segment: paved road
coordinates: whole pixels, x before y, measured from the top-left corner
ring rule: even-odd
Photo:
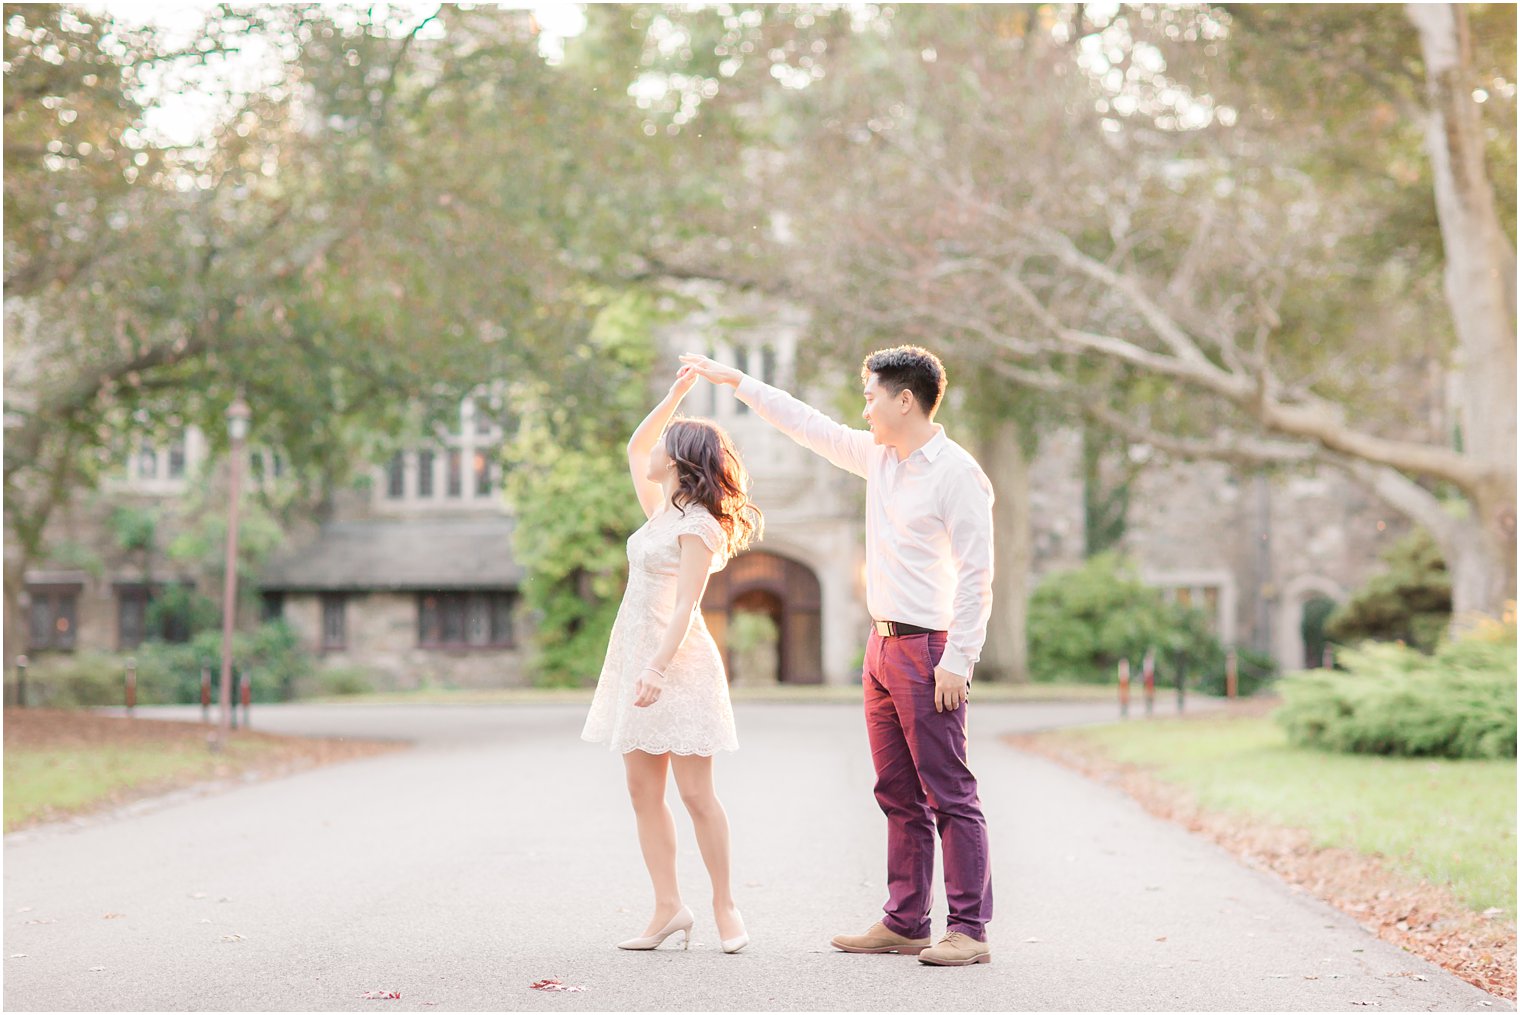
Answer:
[[[1108,718],[1108,705],[973,704],[972,749],[992,834],[998,913],[990,929],[995,961],[971,968],[929,968],[908,957],[843,955],[827,947],[829,936],[871,924],[883,899],[884,840],[861,719],[852,706],[739,704],[741,752],[720,759],[719,783],[734,825],[736,885],[754,943],[734,957],[718,951],[703,871],[688,822],[679,810],[680,874],[699,921],[692,949],[626,954],[611,944],[642,929],[649,897],[616,755],[577,740],[582,706],[297,706],[261,708],[255,718],[263,730],[415,738],[417,748],[159,805],[133,815],[7,837],[4,870],[4,1005],[9,1010],[430,1010],[621,1010],[1157,1010],[1510,1010],[1514,1008],[1363,932],[1349,919],[1144,811],[1114,790],[997,743],[997,733]],[[586,987],[584,993],[544,994],[527,986],[548,976]],[[361,1001],[364,990],[400,990],[401,1001]]]

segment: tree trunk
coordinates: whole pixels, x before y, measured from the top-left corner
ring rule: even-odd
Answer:
[[[1516,323],[1512,294],[1515,253],[1503,231],[1485,166],[1483,138],[1477,105],[1473,99],[1466,10],[1460,5],[1412,4],[1406,9],[1418,32],[1425,64],[1429,110],[1425,142],[1432,165],[1437,210],[1445,254],[1445,291],[1459,344],[1457,366],[1463,451],[1491,472],[1478,491],[1468,493],[1474,515],[1448,562],[1453,575],[1454,619],[1460,625],[1464,614],[1499,615],[1505,600],[1516,596]]]
[[[4,563],[3,593],[4,597],[4,649],[5,655],[3,670],[8,675],[14,671],[17,657],[26,654],[28,637],[25,571],[28,565],[28,555],[20,549],[8,548]]]
[[[993,606],[983,653],[974,670],[974,679],[1024,683],[1029,680],[1027,626],[1028,583],[1032,560],[1032,544],[1028,494],[1029,476],[1019,423],[1005,419],[995,424],[980,450],[979,461],[991,482],[996,496],[993,509],[994,552]]]

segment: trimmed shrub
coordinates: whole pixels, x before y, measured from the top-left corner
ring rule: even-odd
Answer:
[[[1351,645],[1365,640],[1400,641],[1429,653],[1435,648],[1448,625],[1452,609],[1450,577],[1440,551],[1430,534],[1421,528],[1397,542],[1381,555],[1387,569],[1372,577],[1328,617],[1324,632],[1338,644]]]
[[[1283,705],[1274,715],[1293,743],[1341,752],[1455,758],[1514,758],[1517,746],[1515,627],[1511,625],[1497,633],[1480,633],[1440,645],[1432,657],[1402,645],[1371,643],[1343,651],[1340,660],[1346,671],[1309,671],[1286,678],[1282,684]]]
[[[1190,679],[1197,682],[1217,673],[1219,693],[1223,690],[1224,650],[1209,631],[1206,617],[1200,610],[1164,601],[1155,589],[1141,583],[1130,565],[1114,553],[1101,553],[1087,560],[1080,568],[1047,576],[1031,596],[1028,617],[1030,670],[1033,681],[1071,680],[1098,683],[1114,681],[1118,659],[1127,658],[1136,666],[1149,649],[1155,649],[1162,683],[1171,681],[1170,668],[1178,655],[1186,656]]]
[[[137,700],[140,705],[199,703],[202,667],[208,669],[214,684],[220,679],[221,633],[205,630],[186,643],[148,641],[129,653],[80,652],[72,655],[53,654],[40,658],[28,674],[27,704],[39,707],[78,707],[120,705],[125,703],[125,668],[128,657],[137,660]],[[251,680],[251,699],[263,703],[292,699],[297,682],[314,669],[314,661],[300,646],[295,632],[283,621],[274,621],[249,632],[236,632],[233,643],[233,658],[244,678]]]

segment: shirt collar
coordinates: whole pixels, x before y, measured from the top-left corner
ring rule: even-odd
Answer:
[[[936,432],[934,436],[919,449],[931,463],[945,450],[949,443],[944,427],[940,424],[935,424]]]

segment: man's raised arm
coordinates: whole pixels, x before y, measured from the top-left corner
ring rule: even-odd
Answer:
[[[700,375],[715,384],[724,384],[735,388],[737,397],[756,411],[761,418],[799,444],[818,454],[840,468],[866,479],[871,456],[876,446],[870,433],[852,428],[833,420],[790,394],[730,367],[695,353],[680,356],[681,363],[693,366]]]

